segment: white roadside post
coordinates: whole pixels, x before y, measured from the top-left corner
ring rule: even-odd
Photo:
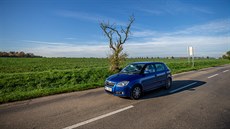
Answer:
[[[190,66],[190,56],[189,47],[189,45],[187,49],[188,55],[188,63]]]
[[[192,56],[192,67],[194,67],[194,50],[192,46],[189,46],[188,49],[188,53],[189,55],[188,60],[190,64],[190,59]]]

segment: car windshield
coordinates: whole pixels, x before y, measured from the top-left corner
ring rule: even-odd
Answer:
[[[120,73],[133,74],[139,74],[144,66],[144,64],[131,64],[127,66],[123,69],[122,69]]]

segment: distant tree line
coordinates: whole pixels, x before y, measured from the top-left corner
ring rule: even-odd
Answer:
[[[43,57],[41,56],[35,55],[32,53],[26,53],[22,51],[20,52],[11,51],[9,52],[1,52],[0,50],[0,57],[27,57],[34,58]]]

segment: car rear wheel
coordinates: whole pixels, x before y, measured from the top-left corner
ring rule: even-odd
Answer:
[[[173,79],[169,78],[166,80],[166,84],[165,89],[170,89],[172,85],[172,80]]]
[[[134,86],[132,90],[131,91],[131,99],[135,99],[136,100],[140,98],[142,94],[142,90],[140,86]]]

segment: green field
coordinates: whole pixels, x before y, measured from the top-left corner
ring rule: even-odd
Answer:
[[[112,74],[108,71],[109,65],[108,59],[104,58],[0,58],[0,103],[27,99],[54,94],[66,92],[76,91],[94,88],[103,86],[105,78]],[[173,74],[198,69],[226,64],[230,64],[230,60],[216,59],[196,59],[194,68],[191,67],[191,64],[188,64],[187,59],[136,59],[127,59],[125,63],[122,65],[123,67],[129,63],[133,62],[144,61],[158,61],[165,62],[169,67],[172,71]]]

